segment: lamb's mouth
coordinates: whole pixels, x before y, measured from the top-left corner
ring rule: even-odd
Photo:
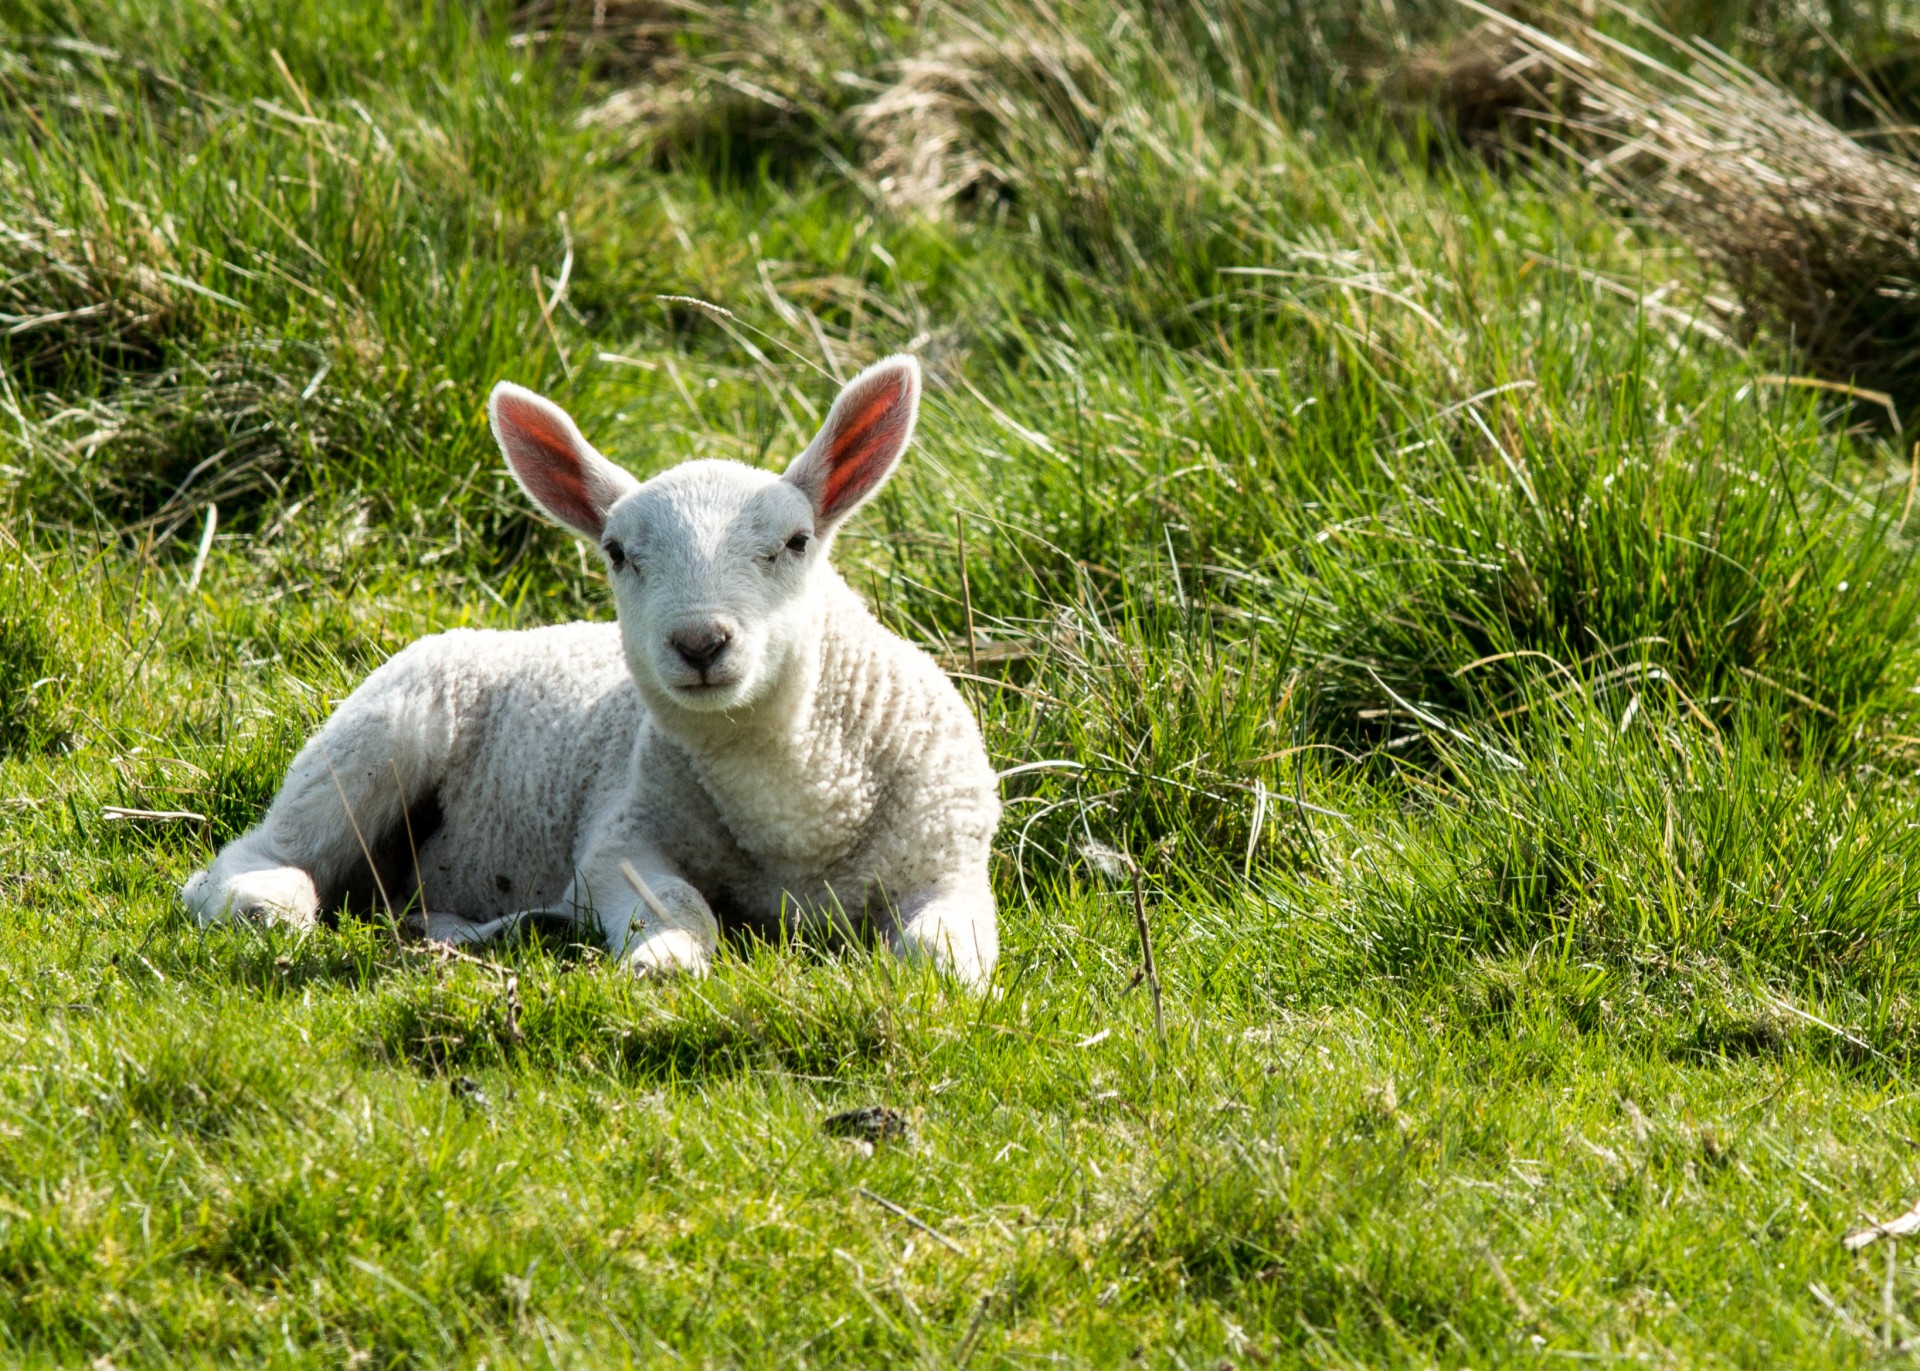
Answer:
[[[705,679],[672,682],[669,686],[670,693],[682,703],[697,708],[725,707],[738,693],[741,683],[739,678],[729,677],[721,679]]]

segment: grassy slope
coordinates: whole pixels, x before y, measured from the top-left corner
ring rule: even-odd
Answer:
[[[1911,802],[1916,642],[1900,456],[1801,393],[1758,382],[1791,360],[1735,352],[1592,281],[1698,296],[1672,246],[1634,235],[1576,191],[1427,160],[1311,107],[1328,52],[1300,5],[1207,25],[1131,8],[1066,18],[1093,45],[1098,132],[1017,120],[998,145],[1017,192],[1007,209],[948,224],[890,215],[834,168],[858,152],[843,132],[699,135],[660,168],[573,129],[581,77],[507,46],[502,12],[257,0],[221,8],[122,1],[86,9],[7,3],[0,80],[0,307],[15,317],[0,395],[0,1039],[0,1343],[8,1360],[289,1364],[956,1363],[1502,1364],[1551,1352],[1693,1364],[1863,1364],[1920,1330],[1920,1268],[1838,1236],[1914,1196],[1920,843]],[[188,928],[170,894],[208,847],[252,822],[301,737],[371,664],[424,630],[608,612],[575,547],[527,517],[489,449],[479,404],[498,375],[549,388],[636,471],[704,453],[776,462],[803,442],[839,368],[913,341],[941,378],[910,466],[839,556],[901,630],[930,642],[961,635],[956,509],[982,634],[1029,650],[968,680],[998,765],[1060,762],[1012,777],[1000,875],[1007,951],[997,996],[978,1002],[863,955],[738,946],[704,984],[630,985],[576,947],[513,948],[498,969],[436,963],[365,922],[306,938]],[[1156,1043],[1126,894],[1085,859],[1090,840],[1141,859],[1166,983],[1167,1043]],[[820,1132],[827,1113],[878,1099],[913,1114],[919,1142],[865,1154]],[[914,21],[887,14],[817,41],[871,63],[916,38]],[[111,824],[103,805],[199,811],[210,824]],[[218,535],[190,584],[211,501]]]

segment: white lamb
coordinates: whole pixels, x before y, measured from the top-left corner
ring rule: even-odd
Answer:
[[[986,983],[998,954],[988,858],[1000,811],[995,779],[970,709],[929,656],[885,630],[827,561],[835,532],[890,476],[913,434],[921,388],[917,361],[901,355],[877,363],[844,387],[817,437],[781,476],[727,461],[690,460],[642,484],[594,451],[565,412],[533,392],[502,382],[489,400],[493,430],[519,483],[546,514],[600,547],[609,567],[619,621],[508,632],[457,630],[414,643],[369,676],[298,754],[266,818],[186,883],[182,899],[204,924],[244,916],[305,927],[371,876],[395,909],[414,898],[430,938],[476,943],[511,929],[526,914],[597,921],[609,949],[635,970],[705,971],[717,948],[716,911],[756,927],[869,924],[903,957],[924,957],[974,987]]]

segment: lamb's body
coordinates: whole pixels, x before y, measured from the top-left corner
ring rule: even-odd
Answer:
[[[488,938],[528,913],[598,920],[611,947],[641,966],[703,968],[715,947],[714,911],[764,929],[814,920],[877,924],[899,951],[926,953],[972,982],[990,972],[998,948],[987,861],[999,811],[994,778],[967,705],[930,657],[885,630],[828,564],[806,563],[799,592],[781,590],[764,646],[748,644],[754,625],[725,620],[762,685],[736,706],[709,707],[701,696],[715,667],[701,663],[697,687],[664,682],[652,656],[659,644],[635,627],[651,600],[616,624],[576,624],[519,632],[457,631],[418,641],[372,674],[299,754],[268,816],[182,892],[203,919],[255,914],[309,924],[322,908],[375,884],[390,905],[425,915],[430,935],[463,942]],[[749,478],[715,464],[694,464],[659,498],[693,506]],[[692,599],[708,605],[728,584],[710,564]],[[653,899],[636,894],[622,868],[632,866]]]
[[[308,873],[314,896],[283,906],[298,921],[373,889],[368,857],[394,908],[482,923],[515,912],[556,907],[572,878],[582,821],[606,805],[629,768],[608,764],[608,754],[633,751],[645,716],[620,653],[617,625],[573,624],[520,632],[454,631],[415,642],[369,676],[301,751],[263,823],[221,854],[219,864],[186,890],[196,908],[224,877],[289,868]]]

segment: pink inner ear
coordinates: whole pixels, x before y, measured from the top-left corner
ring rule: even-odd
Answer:
[[[853,402],[837,423],[826,452],[827,480],[818,501],[822,517],[831,519],[863,498],[886,474],[904,446],[912,409],[903,403],[908,387],[907,377],[898,373],[878,379],[871,393],[848,397]]]
[[[589,493],[587,474],[572,435],[549,409],[503,393],[496,402],[496,419],[506,452],[516,474],[536,500],[556,518],[592,536],[598,536],[604,517]]]

